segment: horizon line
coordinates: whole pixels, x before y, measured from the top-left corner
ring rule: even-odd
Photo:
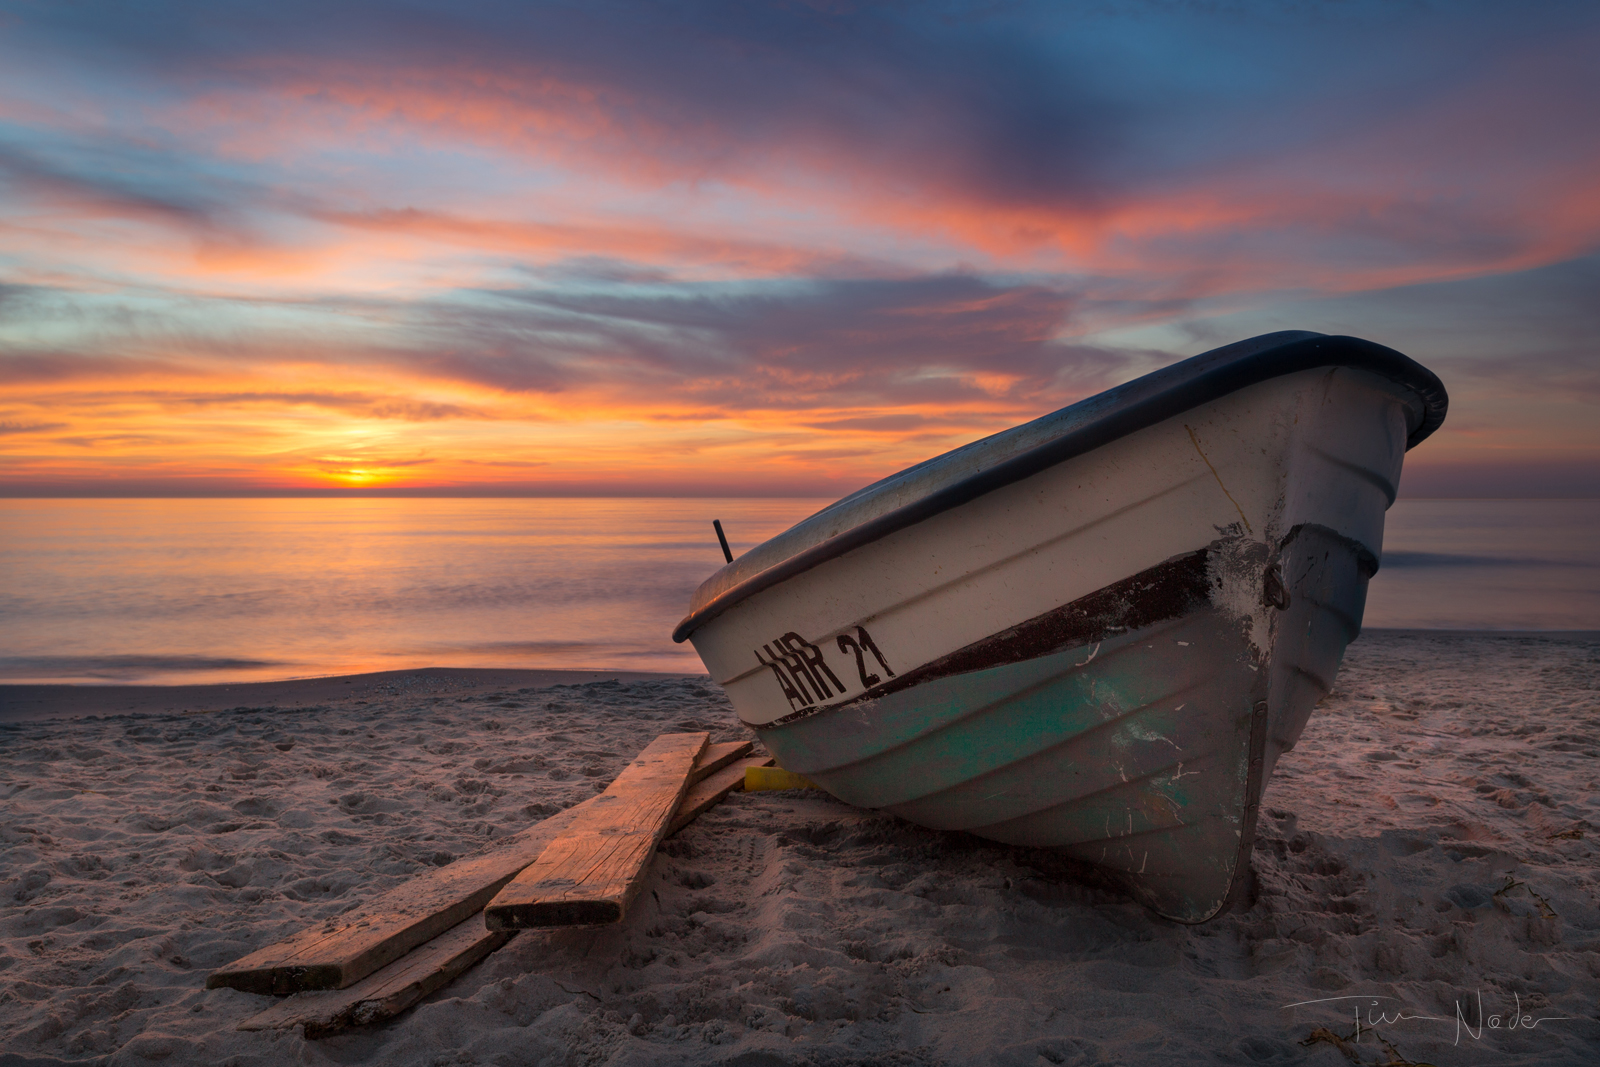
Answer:
[[[622,486],[599,488],[512,488],[459,486],[429,487],[341,487],[202,488],[186,489],[155,487],[125,489],[65,487],[49,488],[0,486],[0,499],[177,499],[200,498],[394,497],[571,498],[575,497],[738,498],[789,498],[833,496],[855,491],[853,485],[849,488],[832,487],[807,491],[802,486],[784,490],[754,490],[747,488],[664,490],[658,487]]]
[[[47,491],[15,492],[0,489],[0,500],[57,499],[189,499],[416,498],[547,499],[595,499],[618,498],[656,499],[816,499],[826,497],[831,493],[726,491],[672,492],[637,490],[590,491],[586,490],[496,491],[461,489],[331,489],[309,488],[280,490],[181,492],[51,492]],[[1406,493],[1402,491],[1396,500],[1600,500],[1597,493],[1469,494]]]

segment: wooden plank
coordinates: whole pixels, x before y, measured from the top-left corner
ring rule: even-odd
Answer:
[[[242,1023],[239,1030],[287,1029],[304,1024],[307,1039],[320,1038],[346,1029],[388,1020],[461,975],[478,961],[516,935],[513,931],[488,931],[480,912],[346,989],[322,992],[303,992],[287,998]],[[677,831],[742,784],[745,766],[771,764],[771,757],[749,757],[721,767],[688,790],[668,833]],[[713,750],[709,747],[695,767],[698,772]]]
[[[752,741],[720,743],[708,745],[696,763],[690,778],[691,787],[708,776],[722,769],[737,759],[747,756],[753,747]]]
[[[303,992],[285,999],[238,1025],[239,1030],[287,1029],[303,1024],[306,1039],[323,1037],[355,1026],[367,1025],[391,1018],[453,980],[516,935],[511,931],[488,931],[476,913],[455,927],[347,988],[328,992]]]
[[[642,885],[643,873],[688,787],[689,778],[709,736],[704,733],[659,736],[543,853],[536,862],[511,880],[485,908],[485,922],[492,930],[619,922]]]
[[[705,811],[719,803],[732,791],[744,789],[745,773],[749,767],[768,767],[775,761],[770,757],[746,757],[712,774],[693,786],[687,791],[665,836],[669,837],[677,833]]]
[[[815,783],[801,775],[773,766],[766,767],[752,767],[747,769],[744,781],[744,789],[748,791],[800,789],[821,789]]]
[[[355,909],[244,956],[207,977],[207,988],[229,987],[253,993],[277,994],[346,988],[476,914],[519,872],[535,861],[551,841],[600,798],[594,797],[516,834],[495,851],[426,872],[378,896]]]
[[[596,804],[597,796],[514,834],[492,852],[426,872],[378,896],[358,908],[244,956],[209,976],[207,988],[230,987],[253,993],[274,994],[346,988],[477,913],[518,873],[536,860],[548,844],[567,828],[580,811]],[[736,745],[721,745],[706,754],[719,758]]]

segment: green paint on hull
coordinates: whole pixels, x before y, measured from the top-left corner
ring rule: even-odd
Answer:
[[[1214,759],[1233,740],[1252,680],[1248,650],[1235,630],[1208,609],[1176,621],[1086,647],[934,681],[878,700],[862,702],[763,732],[763,740],[786,767],[809,777],[851,804],[894,811],[925,825],[978,832],[1140,779],[1159,797],[1150,810],[1191,808],[1196,801],[1195,766]],[[1058,846],[1085,838],[1062,831],[1024,844]]]
[[[1359,618],[1367,577],[1347,542],[1313,532],[1283,550],[1291,585],[1289,603],[1277,611],[1274,657],[1263,661],[1244,636],[1243,623],[1210,606],[1088,646],[935,679],[871,700],[862,700],[761,731],[764,743],[784,767],[805,775],[847,803],[886,810],[931,828],[963,831],[1015,845],[1055,848],[1114,873],[1139,899],[1161,914],[1185,922],[1203,922],[1224,907],[1251,843],[1260,791],[1277,753],[1293,742],[1320,692],[1306,678],[1331,677]]]

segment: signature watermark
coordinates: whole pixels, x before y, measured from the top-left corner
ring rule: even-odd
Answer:
[[[1459,1045],[1464,1035],[1475,1041],[1482,1040],[1486,1032],[1536,1029],[1543,1023],[1575,1020],[1581,1017],[1553,1016],[1536,1016],[1524,1011],[1518,993],[1513,994],[1514,1000],[1510,1012],[1486,1013],[1482,989],[1463,1000],[1455,999],[1453,1017],[1432,1015],[1410,1010],[1397,998],[1379,995],[1350,995],[1302,1001],[1283,1005],[1284,1010],[1319,1005],[1341,1005],[1353,1015],[1355,1026],[1353,1034],[1338,1040],[1359,1044],[1363,1030],[1376,1036],[1376,1027],[1412,1021],[1437,1022],[1454,1025],[1454,1045]]]

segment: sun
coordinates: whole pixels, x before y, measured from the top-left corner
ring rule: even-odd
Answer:
[[[353,468],[345,470],[330,472],[332,479],[342,485],[359,486],[378,484],[391,480],[390,476],[378,471],[359,468]]]
[[[388,464],[370,464],[352,463],[348,460],[340,461],[321,461],[309,469],[296,472],[303,476],[309,476],[315,483],[327,486],[343,488],[374,488],[392,485],[403,478],[405,470]]]

